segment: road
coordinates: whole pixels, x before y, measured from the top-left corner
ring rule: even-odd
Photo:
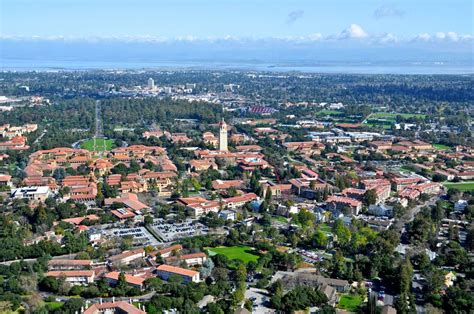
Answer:
[[[94,303],[107,302],[120,301],[131,302],[129,301],[136,302],[143,302],[148,301],[157,293],[153,291],[147,294],[139,296],[129,297],[122,297],[100,298],[96,298],[86,299],[87,302]],[[75,298],[75,296],[60,296],[55,299],[59,302],[64,302],[70,299],[71,298]],[[44,298],[46,298],[52,295],[52,294],[44,292],[41,292],[40,295]]]
[[[416,206],[412,208],[402,217],[395,223],[395,226],[397,230],[401,230],[405,225],[413,221],[416,215],[420,212],[423,207],[428,207],[433,206],[437,203],[435,202],[440,199],[441,194],[437,194],[439,195],[434,196],[424,203]]]
[[[47,132],[47,129],[44,129],[44,130],[41,134],[33,143],[34,144],[38,144]]]
[[[30,262],[34,262],[38,259],[36,258],[32,258],[28,259],[18,259],[6,261],[0,262],[0,265],[7,265],[7,266],[15,262],[21,262],[19,261]],[[51,258],[53,259],[72,259],[77,255],[75,254],[65,254],[67,255],[55,256]]]
[[[97,100],[95,104],[95,132],[94,137],[100,138],[104,137],[103,130],[103,124],[101,110],[101,105],[99,100]]]

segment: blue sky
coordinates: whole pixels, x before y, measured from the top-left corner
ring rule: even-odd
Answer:
[[[46,61],[85,62],[113,61],[118,62],[199,62],[241,62],[317,64],[351,63],[396,64],[404,63],[417,64],[461,64],[474,72],[473,0],[233,0],[0,0],[0,56],[1,66],[12,60],[22,63],[26,60]]]
[[[355,31],[350,25],[356,25],[356,33],[364,35],[380,37],[384,34],[390,34],[400,40],[410,40],[424,33],[425,38],[436,37],[436,33],[451,34],[451,38],[462,36],[473,36],[473,0],[411,0],[389,1],[361,0],[219,0],[90,0],[1,0],[1,37],[49,37],[58,36],[87,38],[92,37],[148,37],[169,39],[176,38],[224,38],[228,36],[237,38],[304,37],[315,35],[322,38],[340,36],[343,31]]]

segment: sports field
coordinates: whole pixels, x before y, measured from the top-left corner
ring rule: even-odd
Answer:
[[[433,147],[438,150],[447,150],[451,149],[451,147],[441,144],[433,144]]]
[[[457,189],[464,192],[465,191],[473,191],[474,189],[474,181],[468,181],[464,182],[443,182],[443,185],[447,188]]]
[[[382,119],[391,120],[395,121],[397,116],[401,116],[401,117],[406,119],[409,118],[420,118],[424,119],[426,116],[425,114],[421,114],[401,113],[391,113],[383,112],[379,112],[377,113],[372,113],[367,119],[371,118],[376,119]]]
[[[85,141],[81,144],[81,148],[86,149],[90,151],[98,152],[107,151],[111,150],[114,142],[114,140],[110,139],[98,138],[94,138],[89,140]]]
[[[253,248],[248,246],[236,246],[228,247],[220,246],[222,247],[209,248],[208,251],[211,256],[219,254],[225,255],[228,259],[233,260],[240,260],[246,263],[252,261],[257,262],[258,256],[253,253]]]

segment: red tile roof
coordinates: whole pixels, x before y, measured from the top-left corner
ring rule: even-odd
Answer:
[[[184,276],[193,277],[198,274],[199,274],[199,272],[191,270],[173,266],[163,264],[163,265],[158,266],[157,269],[159,271],[164,271],[177,274]]]
[[[137,314],[146,314],[146,312],[138,309],[134,306],[133,305],[123,301],[118,301],[114,302],[107,302],[99,304],[94,304],[87,309],[85,310],[83,314],[99,314],[103,313],[107,310],[109,310],[114,309],[114,313]],[[117,312],[116,309],[120,309]]]

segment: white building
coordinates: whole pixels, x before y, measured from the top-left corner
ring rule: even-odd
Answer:
[[[227,125],[224,120],[223,118],[221,122],[220,122],[219,141],[219,150],[222,151],[228,151],[228,146],[227,129]]]
[[[10,195],[12,198],[33,200],[38,201],[42,201],[44,202],[48,197],[52,196],[52,194],[51,189],[47,186],[30,186],[28,187],[23,187],[15,189],[12,189]]]
[[[94,270],[60,270],[58,271],[50,271],[45,274],[45,276],[50,277],[64,277],[66,282],[68,282],[73,285],[86,285],[94,282],[95,274]]]
[[[218,217],[223,219],[227,221],[228,220],[234,221],[236,218],[236,212],[231,210],[221,210],[223,211],[219,212]]]
[[[155,84],[153,79],[151,78],[148,79],[147,87],[148,89],[153,90],[155,89]]]

